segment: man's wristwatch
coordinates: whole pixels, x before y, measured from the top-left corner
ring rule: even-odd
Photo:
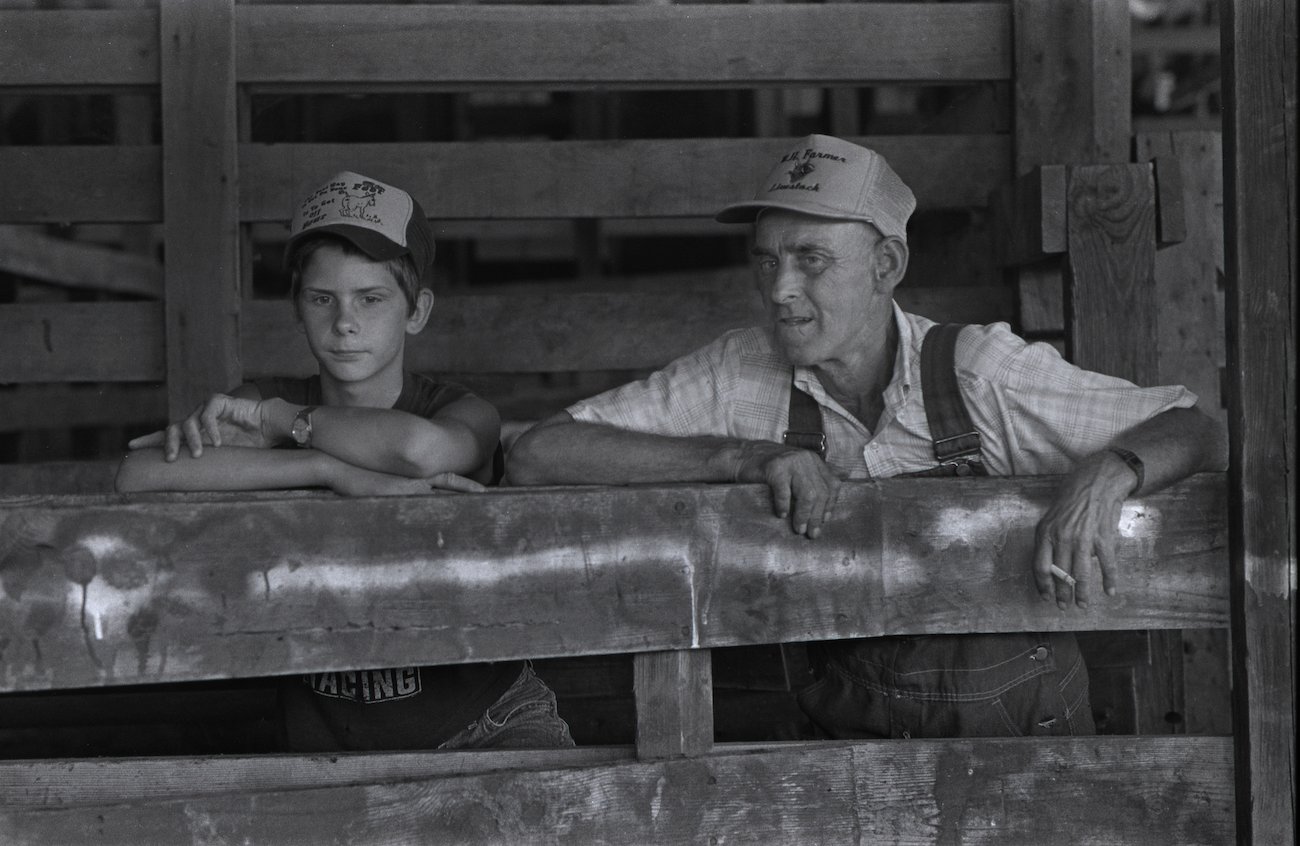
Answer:
[[[295,443],[302,448],[310,448],[312,436],[312,427],[311,414],[320,406],[309,406],[302,409],[295,415],[291,430],[291,435]]]
[[[1142,488],[1144,483],[1144,465],[1141,459],[1133,452],[1126,449],[1116,447],[1112,447],[1108,450],[1122,459],[1129,468],[1136,475],[1136,485],[1128,496],[1136,496]]]

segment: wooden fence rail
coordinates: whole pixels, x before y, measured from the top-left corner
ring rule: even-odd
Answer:
[[[29,690],[568,655],[685,649],[888,634],[1225,626],[1227,615],[1223,476],[1207,474],[1125,507],[1119,550],[1123,579],[1118,597],[1099,596],[1086,614],[1039,601],[1031,576],[1033,530],[1055,487],[1053,478],[852,482],[841,495],[838,515],[816,542],[795,535],[772,514],[762,486],[513,489],[477,496],[345,500],[329,495],[157,495],[0,499],[0,637],[4,643],[0,690]]]

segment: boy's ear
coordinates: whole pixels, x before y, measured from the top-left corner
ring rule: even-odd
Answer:
[[[406,327],[407,334],[415,335],[422,331],[430,317],[434,301],[434,294],[429,288],[421,288],[417,294],[414,311],[408,319]]]

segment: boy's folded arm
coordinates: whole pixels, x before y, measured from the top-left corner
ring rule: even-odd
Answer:
[[[492,405],[477,397],[465,397],[446,406],[430,420],[405,412],[381,409],[329,406],[319,408],[312,413],[312,446],[349,464],[382,472],[415,478],[425,478],[446,472],[469,475],[489,464],[500,435],[499,416]]]
[[[142,491],[210,491],[263,490],[316,487],[329,485],[327,461],[331,460],[329,456],[304,450],[272,450],[233,446],[206,449],[200,458],[194,458],[186,451],[181,451],[176,461],[166,462],[162,448],[145,448],[133,450],[123,459],[116,476],[115,485],[119,492]]]

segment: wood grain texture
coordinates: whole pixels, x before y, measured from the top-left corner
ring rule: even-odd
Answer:
[[[114,481],[119,460],[41,462],[33,464],[0,464],[0,497],[58,494],[111,494],[114,489]]]
[[[0,271],[63,286],[161,299],[163,288],[163,269],[157,260],[100,246],[51,237],[16,227],[0,226]]]
[[[288,221],[297,203],[330,174],[346,166],[412,192],[430,218],[548,218],[713,216],[723,205],[750,197],[757,182],[794,139],[689,139],[605,141],[488,141],[436,143],[240,145],[240,166],[243,177],[241,217],[250,221]],[[1007,178],[1009,140],[1003,135],[853,138],[880,151],[914,191],[922,208],[984,206],[989,192]]]
[[[1024,265],[1067,250],[1066,210],[1067,198],[1067,171],[1064,165],[1045,165],[1037,167],[1002,187],[990,198],[995,214],[1001,261],[1009,265]]]
[[[1127,379],[1141,386],[1156,385],[1158,376],[1156,348],[1155,223],[1154,178],[1150,164],[1085,166],[1070,168],[1065,316],[1071,361],[1080,367]]]
[[[1029,571],[1034,525],[1046,508],[1056,481],[1050,478],[983,480],[901,480],[850,484],[841,495],[841,515],[815,543],[794,535],[772,513],[768,492],[760,486],[683,486],[632,488],[507,489],[485,495],[353,500],[309,494],[22,497],[1,503],[0,690],[41,689],[531,657],[649,651],[888,634],[1217,626],[1227,620],[1223,477],[1209,473],[1125,507],[1117,555],[1122,576],[1119,596],[1097,601],[1089,612],[1062,612],[1038,599]]]
[[[167,420],[165,392],[159,385],[136,383],[48,384],[29,384],[17,389],[0,392],[0,432],[30,429],[128,425],[153,425]]]
[[[45,305],[0,305],[0,336],[6,340],[0,347],[0,372],[8,382],[126,381],[162,381],[165,371],[162,331],[163,308],[161,303],[64,303]]]
[[[95,9],[26,11],[17,9],[4,9],[3,30],[5,49],[0,52],[0,86],[118,86],[157,85],[159,78],[158,10],[143,9]]]
[[[1183,384],[1198,395],[1200,408],[1226,425],[1227,417],[1222,400],[1221,370],[1225,364],[1224,327],[1220,281],[1223,270],[1223,178],[1222,137],[1220,132],[1174,132],[1137,135],[1135,142],[1139,162],[1167,156],[1178,160],[1184,191],[1186,237],[1179,243],[1156,251],[1155,266],[1158,326],[1158,377],[1161,384]]]
[[[90,831],[103,843],[299,843],[307,832],[342,844],[427,842],[628,844],[649,842],[890,843],[903,845],[1097,843],[1155,846],[1226,846],[1233,843],[1230,744],[1226,739],[1089,738],[1069,739],[1021,738],[966,741],[857,742],[728,749],[694,759],[649,762],[607,761],[576,768],[545,764],[545,757],[529,768],[422,776],[412,767],[405,780],[320,783],[309,769],[344,770],[321,759],[289,759],[304,772],[303,788],[262,786],[256,777],[216,793],[143,795],[142,786],[152,780],[107,782],[82,801],[61,802],[79,781],[107,771],[106,766],[17,764],[44,789],[42,804],[0,808],[0,831],[14,844],[80,843]],[[268,770],[284,763],[265,758]],[[184,766],[171,765],[188,780]]]
[[[706,649],[640,652],[633,656],[634,686],[637,725],[636,738],[637,756],[643,760],[697,756],[712,750],[714,737],[713,683],[710,651]]]
[[[226,390],[240,379],[238,220],[238,171],[236,147],[234,0],[169,0],[160,6],[162,128],[165,272],[166,378],[169,420],[181,419],[212,392]]]
[[[1296,93],[1297,7],[1295,0],[1264,4],[1229,0],[1222,7],[1224,78],[1224,167],[1228,413],[1230,435],[1233,703],[1236,752],[1238,830],[1253,843],[1293,843],[1296,836],[1295,658],[1296,640],[1296,423],[1297,193]]]
[[[510,8],[443,6],[388,6],[320,7],[307,14],[293,7],[241,6],[238,17],[240,82],[254,83],[518,83],[551,85],[613,83],[666,86],[777,83],[784,85],[842,81],[925,81],[1004,79],[1010,77],[1010,15],[1005,4],[983,3],[942,10],[908,5],[815,7],[625,6],[587,8],[533,7],[524,14]]]
[[[7,201],[0,205],[0,223],[53,223],[108,222],[133,223],[162,221],[161,147],[136,145],[106,146],[23,146],[5,147]]]

